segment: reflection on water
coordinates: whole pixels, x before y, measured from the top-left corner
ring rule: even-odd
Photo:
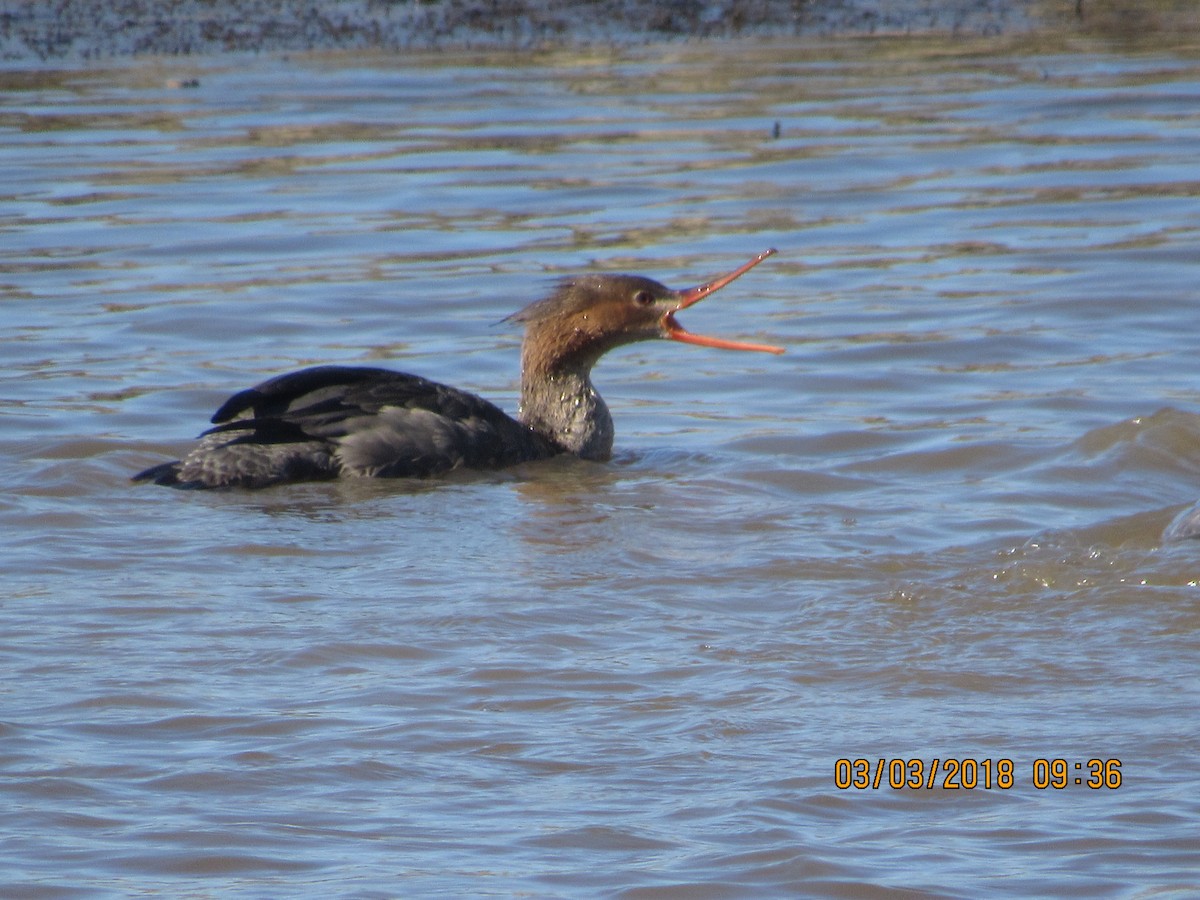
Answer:
[[[0,894],[176,892],[184,881],[221,894],[306,893],[313,883],[374,895],[481,892],[563,895],[858,893],[878,885],[931,895],[1133,893],[1192,884],[1199,858],[1179,827],[1194,820],[1195,542],[1163,543],[1162,530],[1200,494],[1196,272],[1200,74],[1190,51],[1142,53],[910,40],[684,46],[528,54],[341,55],[162,60],[0,73],[0,449],[5,597],[0,606],[7,845]],[[613,353],[596,372],[617,424],[617,458],[607,466],[570,460],[420,483],[343,482],[248,493],[188,494],[129,485],[129,474],[182,450],[226,395],[279,371],[319,362],[390,365],[464,386],[515,410],[518,335],[500,321],[565,273],[617,269],[692,284],[772,245],[781,253],[683,319],[696,330],[788,345],[780,359],[654,344]],[[836,759],[1013,758],[1017,783],[1009,790],[838,790]],[[1120,790],[1037,789],[1034,759],[1121,759]]]

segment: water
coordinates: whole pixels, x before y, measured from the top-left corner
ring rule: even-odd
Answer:
[[[1199,228],[1200,68],[1194,53],[932,41],[680,44],[619,53],[254,56],[6,69],[0,99],[0,528],[1,895],[726,897],[822,894],[1188,896],[1200,880],[1196,752],[1199,544],[1161,539],[1170,521],[1200,496]],[[566,272],[632,270],[682,287],[774,246],[780,253],[680,320],[697,332],[787,345],[783,358],[653,343],[617,351],[596,372],[617,424],[617,457],[606,466],[565,460],[431,482],[310,484],[258,492],[184,493],[128,483],[132,472],[182,452],[226,395],[279,371],[319,362],[386,364],[476,390],[515,410],[518,335],[500,321]],[[889,760],[977,760],[978,788],[891,789]],[[879,788],[839,788],[838,760],[885,760]],[[1120,787],[1088,788],[1089,760],[1120,760]],[[1054,759],[1067,761],[1065,788],[1049,782]],[[1000,760],[1012,760],[1010,787],[994,783]]]

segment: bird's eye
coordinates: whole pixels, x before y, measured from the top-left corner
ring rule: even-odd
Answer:
[[[644,307],[653,304],[654,298],[650,292],[645,290],[641,290],[634,294],[633,300],[636,304]]]

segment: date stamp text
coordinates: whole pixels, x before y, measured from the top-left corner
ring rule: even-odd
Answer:
[[[1074,760],[1063,758],[1037,758],[1029,766],[1020,766],[1009,758],[973,758],[893,759],[839,758],[834,764],[834,785],[838,790],[921,789],[963,790],[986,789],[1009,790],[1025,782],[1040,790],[1060,790],[1077,787],[1095,790],[1116,790],[1122,786],[1121,760],[1113,758],[1094,758]]]

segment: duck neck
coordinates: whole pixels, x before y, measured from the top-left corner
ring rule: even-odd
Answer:
[[[603,461],[611,458],[614,435],[613,423],[609,409],[590,381],[590,364],[549,363],[526,344],[522,356],[521,400],[518,417],[522,423],[549,438],[569,452],[585,459]]]

